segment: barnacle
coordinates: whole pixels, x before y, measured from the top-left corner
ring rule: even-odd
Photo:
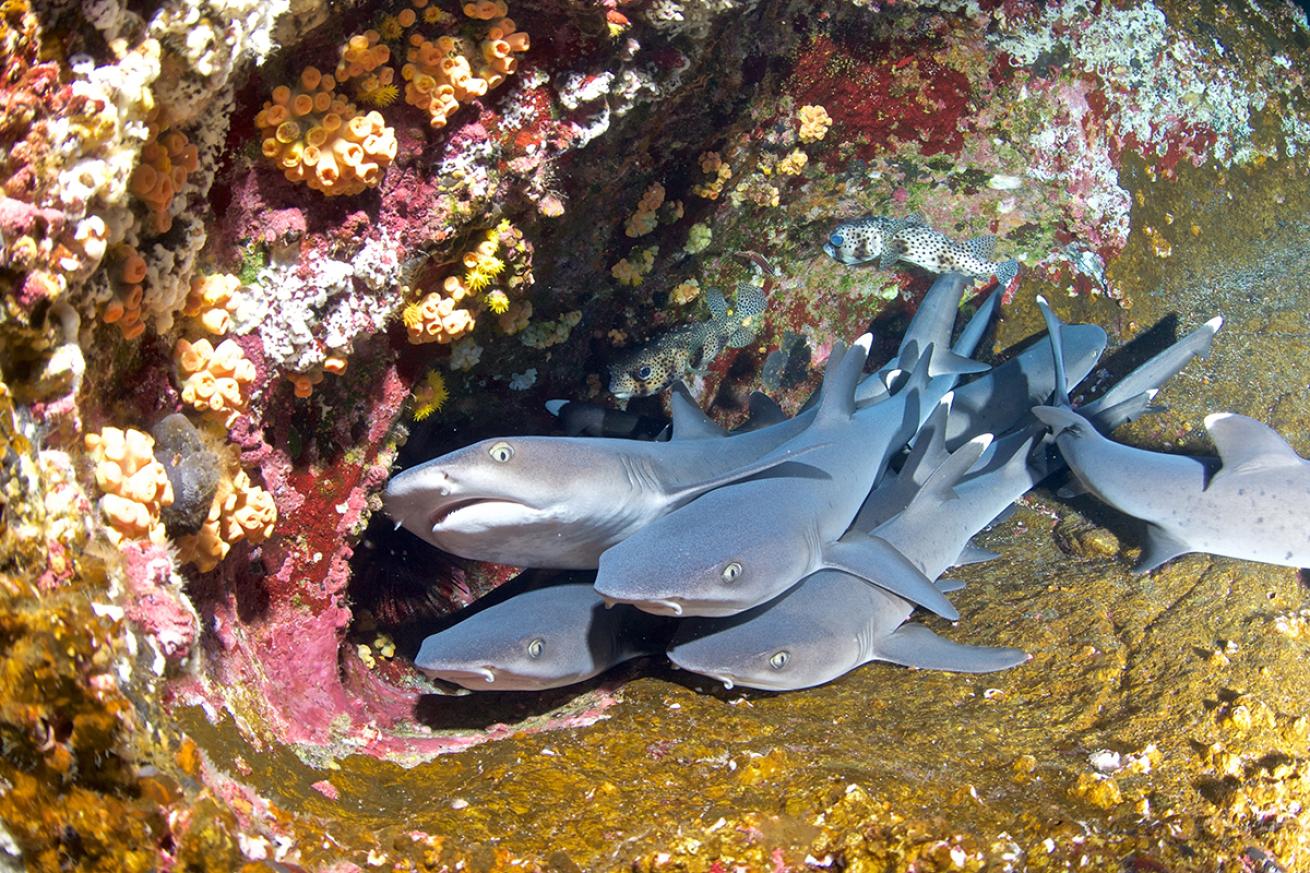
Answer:
[[[127,539],[144,539],[163,545],[167,540],[160,514],[163,507],[172,504],[174,497],[172,487],[165,468],[154,458],[154,439],[145,432],[130,428],[105,427],[101,432],[86,434],[84,444],[95,464],[95,480],[103,495],[100,499],[100,507],[109,524],[108,535],[116,545]]]
[[[298,87],[278,86],[256,117],[256,123],[264,137],[262,149],[265,156],[272,159],[290,181],[301,182],[328,195],[349,195],[377,185],[383,172],[395,158],[397,147],[394,132],[376,111],[361,113],[353,103],[336,93],[334,76],[322,74],[317,68],[307,67],[302,73]]]

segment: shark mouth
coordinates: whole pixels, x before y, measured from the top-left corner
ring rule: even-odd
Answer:
[[[438,534],[443,531],[473,528],[494,528],[516,519],[524,519],[535,514],[536,510],[520,502],[507,499],[478,497],[451,501],[440,506],[428,517],[432,534]]]

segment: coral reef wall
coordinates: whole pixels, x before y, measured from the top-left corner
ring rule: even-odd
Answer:
[[[400,0],[368,3],[6,0],[0,14],[0,702],[0,865],[47,869],[598,869],[1305,869],[1310,863],[1305,592],[1297,574],[1194,556],[1143,582],[1125,572],[1134,534],[1087,506],[1036,494],[991,538],[1007,559],[966,573],[968,639],[1022,646],[1038,657],[1012,674],[984,680],[874,666],[827,688],[786,696],[725,694],[649,663],[574,689],[529,696],[444,697],[408,663],[422,635],[519,572],[442,556],[375,517],[389,471],[492,434],[553,432],[546,399],[607,401],[608,365],[670,327],[709,318],[708,289],[765,283],[770,303],[750,343],[728,350],[690,381],[694,394],[725,425],[739,423],[756,388],[797,409],[833,342],[874,325],[886,351],[928,284],[923,274],[836,265],[818,246],[841,218],[916,213],[955,238],[991,234],[1024,268],[991,342],[999,356],[1038,329],[1030,295],[1043,291],[1066,318],[1101,322],[1127,350],[1106,364],[1114,371],[1220,311],[1229,319],[1213,359],[1180,377],[1168,412],[1129,431],[1140,444],[1202,451],[1200,417],[1219,408],[1260,416],[1306,453],[1305,364],[1310,24],[1290,2],[879,0]],[[629,408],[658,418],[659,399],[640,398]]]

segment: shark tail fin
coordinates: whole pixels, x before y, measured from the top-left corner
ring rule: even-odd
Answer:
[[[954,376],[986,372],[991,369],[989,365],[976,361],[947,349],[943,349],[934,353],[930,375],[935,376],[950,375]]]
[[[1086,419],[1074,412],[1068,406],[1037,406],[1032,408],[1032,414],[1039,420],[1050,427],[1053,435],[1069,432],[1080,436],[1087,424]]]
[[[1068,390],[1067,377],[1063,353],[1062,324],[1043,296],[1037,294],[1036,301],[1047,326],[1049,339],[1052,349],[1055,377],[1055,405],[1067,409],[1071,408]]]
[[[1098,420],[1104,415],[1108,415],[1111,408],[1135,399],[1144,392],[1155,392],[1179,372],[1195,357],[1207,358],[1211,350],[1213,338],[1222,325],[1223,318],[1216,316],[1135,368],[1120,379],[1101,396],[1082,407],[1082,413],[1097,422],[1097,426],[1103,430],[1112,429],[1114,425],[1105,428]]]
[[[842,343],[834,346],[822,383],[817,420],[848,419],[855,411],[855,390],[863,372],[863,368],[872,343],[872,335],[867,333],[858,338],[848,349]]]
[[[998,287],[982,302],[961,331],[951,351],[967,358],[974,354],[987,330],[1003,295],[1003,287]]]

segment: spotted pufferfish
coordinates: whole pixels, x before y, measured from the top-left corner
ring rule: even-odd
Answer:
[[[901,260],[933,273],[956,271],[980,280],[995,276],[1001,288],[1007,286],[1018,275],[1019,265],[1015,260],[995,261],[990,259],[997,238],[988,234],[959,243],[930,227],[920,215],[900,219],[872,216],[841,222],[831,233],[823,248],[829,256],[846,265],[858,265],[877,260],[881,268],[888,269]]]
[[[609,366],[609,391],[619,399],[656,394],[687,373],[703,373],[725,348],[738,348],[749,344],[757,334],[767,303],[764,289],[744,281],[738,285],[735,301],[731,306],[719,289],[708,289],[705,296],[711,312],[710,320],[672,328],[649,343],[619,358]]]

